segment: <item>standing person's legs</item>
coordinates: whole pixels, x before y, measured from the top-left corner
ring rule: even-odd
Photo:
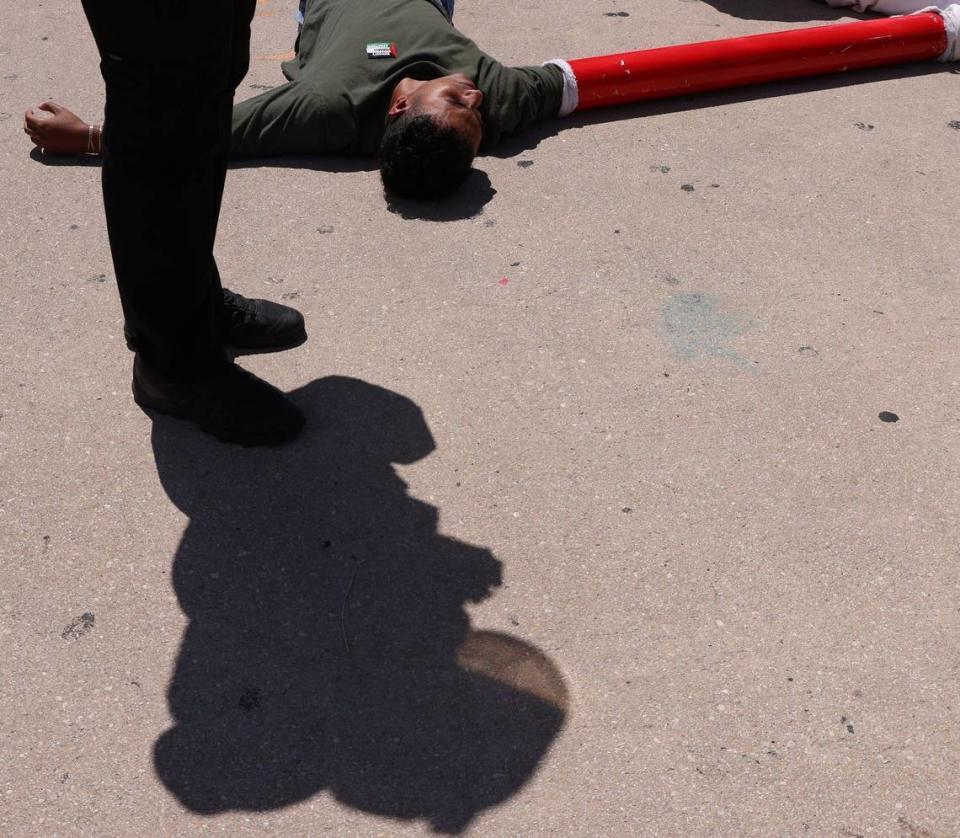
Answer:
[[[109,238],[128,334],[138,356],[135,371],[135,392],[141,405],[193,420],[220,438],[250,443],[277,442],[295,433],[303,422],[298,411],[270,386],[237,370],[226,356],[217,324],[224,297],[212,253],[226,170],[234,87],[247,69],[249,28],[256,0],[203,0],[202,4],[173,0],[82,0],[98,46],[107,93],[103,188]]]
[[[128,0],[120,6],[110,0],[84,0],[84,6],[100,50],[107,96],[103,182],[106,218],[121,299],[131,339],[143,362],[160,373],[177,378],[198,378],[227,362],[213,325],[219,287],[211,259],[226,161],[223,125],[229,126],[235,4],[227,0],[208,0],[195,4],[166,0]]]

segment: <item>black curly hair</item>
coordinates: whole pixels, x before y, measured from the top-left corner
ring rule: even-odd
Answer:
[[[430,199],[445,197],[457,189],[469,175],[475,155],[471,144],[455,129],[430,115],[407,110],[387,126],[380,145],[381,177],[384,185],[389,192],[403,198]]]

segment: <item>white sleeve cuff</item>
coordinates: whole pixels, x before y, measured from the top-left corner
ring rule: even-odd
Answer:
[[[564,117],[576,110],[579,102],[579,94],[577,80],[575,75],[569,63],[562,59],[556,58],[547,61],[541,66],[554,65],[560,68],[564,77],[564,84],[561,105],[557,116]]]

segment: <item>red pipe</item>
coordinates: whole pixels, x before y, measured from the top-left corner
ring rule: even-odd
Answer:
[[[572,60],[568,63],[576,76],[579,94],[578,111],[595,108],[779,80],[893,64],[936,59],[948,48],[948,37],[943,17],[932,12],[892,18],[863,21]]]

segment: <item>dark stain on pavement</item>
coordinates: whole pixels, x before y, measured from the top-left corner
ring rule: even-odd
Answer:
[[[904,816],[898,816],[898,824],[900,827],[901,833],[909,838],[936,838],[934,833],[926,829],[919,827],[912,823]]]
[[[685,183],[680,186],[682,191],[690,193],[694,192],[695,188],[693,184]]]
[[[521,160],[517,162],[517,166],[521,168],[528,168],[534,165],[535,161],[531,160]]]
[[[622,18],[630,16],[628,12],[622,11],[617,11],[615,12],[605,12],[603,16],[612,17],[618,17]]]
[[[896,414],[892,412],[887,411],[883,411],[878,414],[878,418],[885,423],[894,423],[898,422],[900,417]]]
[[[61,635],[62,639],[78,639],[86,634],[93,628],[95,621],[95,617],[93,613],[87,612],[81,615],[74,620],[62,630]]]

